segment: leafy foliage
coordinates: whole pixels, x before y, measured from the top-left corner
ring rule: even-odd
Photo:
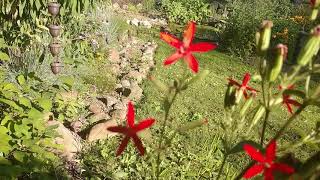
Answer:
[[[234,0],[227,4],[228,8],[230,9],[230,13],[227,26],[221,37],[223,40],[221,44],[222,48],[230,51],[237,56],[241,56],[245,58],[251,56],[254,51],[255,44],[254,43],[255,37],[255,33],[263,19],[274,20],[280,17],[285,18],[289,16],[292,9],[292,5],[289,0],[273,0],[269,1],[259,0]]]
[[[25,173],[31,172],[50,175],[50,167],[56,169],[59,165],[58,159],[53,152],[48,151],[53,148],[58,149],[61,148],[53,143],[53,138],[56,137],[55,127],[46,127],[46,121],[48,121],[51,115],[52,105],[52,97],[55,91],[44,91],[35,87],[35,86],[30,85],[30,81],[38,81],[30,73],[29,76],[25,76],[21,75],[17,77],[16,82],[8,82],[1,78],[0,89],[0,106],[1,110],[0,117],[0,132],[1,136],[0,147],[1,160],[0,165],[3,170],[4,167],[8,171],[1,171],[0,176],[11,177],[17,177]]]
[[[28,45],[30,42],[30,38],[37,37],[36,33],[42,32],[47,30],[46,25],[49,21],[49,17],[47,11],[47,6],[48,0],[23,0],[19,1],[13,0],[5,0],[0,3],[0,22],[3,26],[3,28],[0,28],[0,36],[4,37],[6,41],[9,45],[16,44],[20,46]],[[94,4],[95,0],[57,0],[62,6],[60,11],[60,15],[66,20],[71,17],[89,8],[89,6]]]
[[[210,17],[212,12],[209,7],[209,4],[206,3],[202,0],[163,0],[162,3],[162,8],[166,16],[170,22],[173,22],[179,24],[184,24],[191,20],[195,21],[200,23],[205,21]]]

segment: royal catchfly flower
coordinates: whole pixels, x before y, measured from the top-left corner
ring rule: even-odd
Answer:
[[[292,105],[298,107],[302,106],[301,105],[300,103],[295,100],[290,97],[292,96],[285,94],[283,94],[283,99],[282,103],[286,106],[289,113],[293,114],[293,112]],[[287,89],[294,89],[294,85],[291,85],[286,88]],[[282,89],[284,88],[281,86],[279,86],[280,91]]]
[[[110,131],[124,134],[125,136],[120,145],[117,151],[116,155],[118,156],[123,152],[127,145],[131,137],[133,141],[140,153],[140,155],[144,155],[145,151],[145,150],[140,139],[137,134],[139,132],[151,126],[152,126],[155,121],[155,120],[151,118],[141,121],[137,124],[135,125],[134,123],[135,117],[133,104],[130,102],[128,103],[127,122],[127,126],[115,126],[107,128]]]
[[[262,172],[264,173],[264,179],[267,180],[272,180],[274,179],[273,174],[274,171],[280,171],[287,174],[291,174],[294,173],[294,169],[288,165],[286,164],[273,162],[276,158],[276,141],[272,140],[268,146],[266,147],[266,151],[265,156],[257,149],[246,143],[243,147],[246,152],[253,160],[254,160],[258,162],[256,163],[247,170],[243,176],[245,179],[251,178]]]
[[[161,32],[160,35],[161,39],[163,40],[171,46],[177,49],[177,50],[174,54],[169,57],[164,61],[164,65],[169,65],[174,63],[178,61],[180,58],[184,58],[185,61],[193,72],[197,73],[199,68],[198,67],[198,63],[196,59],[193,55],[192,53],[197,52],[206,52],[215,49],[217,46],[217,44],[205,42],[195,43],[193,45],[192,41],[193,41],[196,29],[196,25],[195,22],[189,22],[188,26],[184,33],[183,40],[184,41],[180,41],[179,39],[172,35],[166,32]]]
[[[249,98],[247,91],[247,90],[250,91],[255,94],[257,91],[257,90],[249,86],[248,87],[249,80],[250,82],[251,77],[249,73],[246,73],[244,76],[242,83],[243,84],[240,84],[234,80],[230,78],[228,78],[229,84],[232,85],[237,86],[247,100],[248,96]]]

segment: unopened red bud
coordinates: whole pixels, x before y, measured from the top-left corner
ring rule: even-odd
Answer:
[[[273,25],[272,21],[266,20],[264,20],[261,25],[259,33],[258,33],[256,38],[257,40],[257,49],[258,53],[262,53],[266,52],[270,45],[271,33],[271,29],[273,26]]]
[[[301,50],[299,54],[297,59],[297,63],[302,66],[303,66],[307,65],[318,52],[319,51],[320,39],[320,25],[316,26],[318,27],[315,27],[309,36],[309,38],[307,41],[305,45]]]
[[[236,104],[236,89],[230,84],[228,84],[228,87],[226,91],[224,102],[224,107],[226,108],[230,108]]]
[[[288,49],[286,45],[280,44],[278,45],[277,45],[275,49],[276,53],[276,55],[275,59],[271,60],[268,68],[267,78],[269,82],[271,82],[275,81],[281,72],[283,64],[283,62],[287,57]]]

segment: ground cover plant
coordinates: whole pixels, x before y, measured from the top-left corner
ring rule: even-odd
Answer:
[[[95,8],[92,7],[73,18],[67,17],[68,23],[63,25],[64,16],[57,19],[64,29],[62,36],[58,38],[65,47],[61,55],[65,66],[61,74],[51,75],[49,64],[53,57],[47,56],[45,47],[50,44],[48,34],[40,31],[17,47],[17,39],[11,41],[10,36],[0,33],[1,82],[0,87],[0,155],[0,179],[242,179],[319,179],[319,127],[320,86],[317,78],[320,72],[317,56],[320,46],[320,28],[317,24],[320,1],[312,0],[305,6],[300,6],[307,12],[300,24],[299,17],[293,17],[294,28],[306,31],[297,51],[292,53],[296,40],[289,40],[289,35],[297,30],[280,32],[277,23],[289,22],[286,12],[290,11],[292,4],[282,7],[276,0],[269,3],[257,2],[265,12],[281,11],[283,15],[279,17],[273,15],[271,19],[258,18],[260,26],[234,24],[241,29],[247,29],[251,34],[247,38],[251,47],[239,48],[250,51],[250,59],[254,60],[250,66],[237,57],[225,54],[226,47],[220,43],[226,35],[229,41],[234,36],[227,33],[220,37],[207,36],[202,33],[216,31],[216,28],[209,28],[209,1],[195,1],[205,8],[206,14],[180,13],[168,1],[163,14],[174,13],[166,17],[169,21],[177,21],[180,25],[171,24],[165,28],[149,24],[139,16],[128,20],[132,14],[136,14],[141,7],[138,3],[152,4],[152,1],[122,1],[114,2],[99,1]],[[139,101],[134,94],[141,89],[129,88],[145,69],[137,66],[146,66],[152,59],[156,60],[151,72],[145,74],[145,78],[140,84],[143,90],[143,98]],[[153,54],[148,63],[143,62],[146,54]],[[154,43],[158,45],[154,55],[150,50]],[[240,6],[235,9],[248,7],[237,1],[232,1]],[[182,4],[178,7],[189,6],[187,2],[171,1]],[[146,8],[162,10],[157,5],[162,3],[154,2],[155,8]],[[13,49],[20,49],[23,55],[19,56]],[[140,40],[148,43],[138,46]],[[118,95],[110,96],[115,93],[120,93],[120,101]],[[157,19],[153,19],[155,24],[161,21]],[[100,136],[100,140],[89,140]],[[133,71],[133,76],[125,79]],[[172,31],[170,27],[179,27]],[[196,13],[197,9],[189,9]],[[70,5],[60,4],[66,7]],[[214,36],[220,33],[214,32]],[[224,32],[223,28],[218,31]]]

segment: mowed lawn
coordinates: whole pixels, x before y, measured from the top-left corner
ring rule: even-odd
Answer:
[[[212,177],[218,172],[218,168],[222,160],[222,146],[219,138],[223,133],[221,128],[219,128],[219,123],[224,120],[224,116],[223,101],[228,77],[232,77],[241,82],[244,73],[248,72],[252,74],[257,73],[257,68],[251,65],[246,64],[237,59],[219,52],[219,48],[216,50],[208,53],[196,54],[199,63],[200,71],[206,69],[210,71],[209,75],[201,81],[194,84],[178,96],[171,110],[169,131],[180,126],[189,121],[206,118],[210,123],[206,126],[193,130],[185,135],[178,138],[172,148],[190,158],[191,165],[181,163],[179,168],[184,168],[191,173],[196,172],[204,177]],[[159,44],[156,54],[156,66],[151,73],[155,78],[167,83],[172,83],[174,78],[181,78],[186,68],[187,74],[192,72],[184,63],[177,63],[168,67],[163,66],[163,60],[175,51],[170,46],[160,40],[158,36],[153,39]],[[150,81],[146,80],[143,85],[144,95],[144,99],[138,104],[136,109],[138,118],[154,117],[158,122],[159,127],[164,118],[164,112],[162,106],[163,95]],[[300,138],[300,131],[307,133],[310,132],[319,118],[320,113],[318,109],[311,107],[293,122],[279,143],[281,147]],[[271,138],[290,115],[283,106],[278,108],[271,114],[270,121],[267,127],[267,138]],[[244,166],[249,159],[243,154],[231,156],[228,166],[226,167],[229,179]],[[313,148],[309,146],[303,146],[302,148],[294,149],[295,156],[305,159],[313,152]],[[259,85],[251,81],[251,86],[260,89]],[[257,129],[256,136],[258,138],[259,134]]]

